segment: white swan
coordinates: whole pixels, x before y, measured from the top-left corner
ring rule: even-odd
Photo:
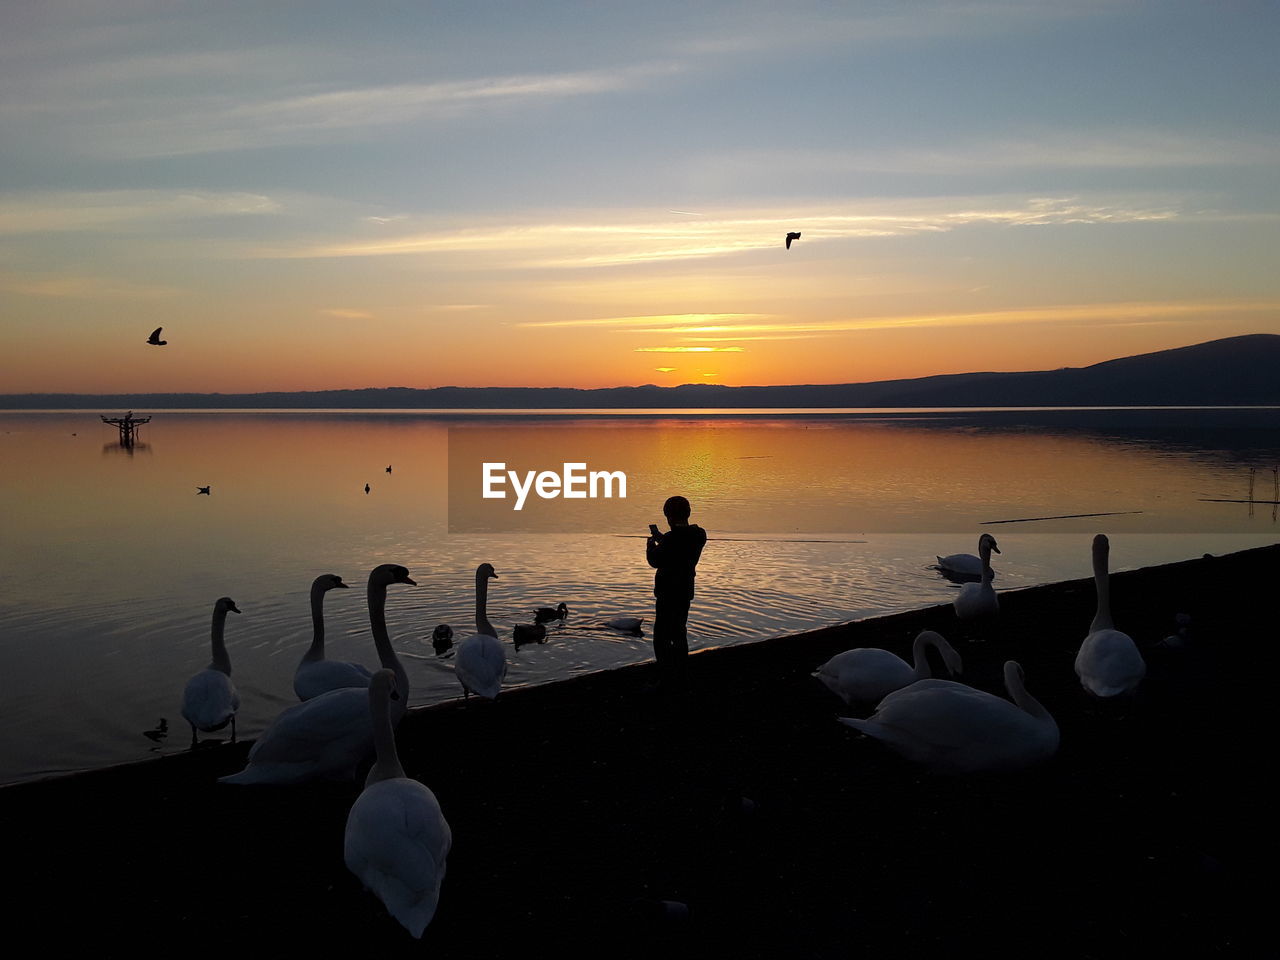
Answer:
[[[1001,553],[993,536],[985,533],[980,539],[979,544],[981,571],[981,583],[968,583],[963,586],[953,603],[957,617],[963,620],[974,620],[994,616],[999,613],[998,599],[991,582],[994,575],[990,565],[990,552]]]
[[[1110,611],[1108,562],[1109,554],[1109,539],[1100,533],[1093,540],[1092,559],[1097,600],[1096,612],[1086,637],[1075,659],[1075,670],[1084,688],[1098,697],[1113,697],[1135,689],[1145,675],[1146,665],[1133,640],[1126,634],[1115,629]]]
[[[325,574],[317,577],[311,586],[310,601],[313,624],[313,642],[303,656],[295,672],[293,685],[295,694],[304,702],[331,690],[353,687],[366,688],[369,682],[370,671],[360,663],[325,660],[325,635],[323,615],[323,597],[328,590],[348,587],[337,575]]]
[[[487,699],[497,699],[507,668],[505,651],[497,636],[496,631],[487,618],[487,580],[499,577],[490,563],[482,563],[477,569],[475,577],[476,601],[476,633],[464,639],[457,647],[455,658],[455,672],[464,692],[464,700],[472,693]]]
[[[192,677],[184,688],[181,712],[192,728],[192,749],[197,745],[197,731],[212,732],[231,725],[231,741],[235,743],[235,715],[241,701],[231,678],[231,666],[224,642],[224,628],[227,612],[240,613],[234,601],[226,596],[215,601],[212,622],[211,636],[212,660],[208,667]]]
[[[877,702],[890,693],[917,681],[931,677],[926,648],[932,646],[941,655],[950,674],[962,673],[962,662],[958,653],[939,633],[924,629],[916,636],[912,649],[914,666],[889,651],[877,648],[856,648],[837,654],[820,667],[813,675],[846,702]]]
[[[940,773],[957,773],[1018,768],[1048,758],[1056,752],[1059,741],[1058,725],[1042,705],[1025,691],[1023,669],[1013,660],[1004,664],[1004,680],[1014,703],[958,683],[933,679],[920,680],[887,696],[869,719],[839,718],[840,722],[882,741],[906,758]]]
[[[970,578],[980,578],[983,571],[983,565],[980,555],[963,553],[942,556],[936,556],[939,571],[948,576]],[[994,547],[994,538],[989,534],[983,533],[979,539],[979,552],[984,540],[989,540]],[[993,570],[992,577],[996,576]],[[995,552],[999,553],[998,548]]]
[[[243,784],[288,784],[320,779],[352,779],[374,748],[373,730],[368,707],[368,693],[363,687],[334,690],[288,708],[277,717],[250,750],[247,767],[238,774],[220,778],[220,782]],[[371,571],[368,582],[368,601],[371,629],[382,666],[393,671],[402,699],[391,706],[392,721],[397,723],[407,708],[409,683],[402,664],[392,648],[385,620],[386,590],[391,583],[415,584],[404,567],[386,563]]]
[[[416,938],[420,938],[437,908],[452,836],[435,795],[422,783],[406,777],[397,754],[389,704],[399,699],[393,672],[379,669],[368,686],[367,703],[372,722],[377,758],[363,789],[350,810],[344,834],[344,862],[350,871],[383,902],[388,911]]]

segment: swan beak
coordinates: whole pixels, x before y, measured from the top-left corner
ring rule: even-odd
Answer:
[[[494,572],[490,574],[491,578],[495,579],[499,578],[499,575],[495,572]]]
[[[334,585],[335,588],[349,588],[349,585],[339,580]]]
[[[994,543],[991,548],[994,553],[999,554],[1001,553],[1000,549]]]
[[[234,604],[228,604],[228,611],[240,614],[241,612],[238,607]]]
[[[411,585],[417,585],[417,582],[410,577],[406,575],[399,582]]]

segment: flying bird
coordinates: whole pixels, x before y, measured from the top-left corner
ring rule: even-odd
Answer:
[[[389,465],[384,469],[387,474],[391,474],[392,472],[392,467],[393,466]]]
[[[151,345],[157,345],[162,346],[167,344],[167,340],[160,339],[162,327],[157,327],[150,335],[146,342]]]
[[[211,485],[209,486],[198,486],[197,495],[211,495]]]
[[[369,494],[371,489],[370,485],[367,482],[364,487],[364,491],[367,495]]]
[[[789,249],[793,240],[799,239],[801,236],[801,232],[788,232],[786,235],[785,242],[786,248]]]

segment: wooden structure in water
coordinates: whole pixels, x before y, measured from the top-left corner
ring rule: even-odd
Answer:
[[[123,417],[109,417],[101,415],[102,422],[116,426],[119,430],[120,446],[130,448],[134,445],[137,427],[150,421],[151,417],[134,417],[131,410]]]

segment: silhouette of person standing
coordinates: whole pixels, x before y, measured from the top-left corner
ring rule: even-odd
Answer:
[[[671,528],[665,535],[652,525],[646,548],[647,560],[650,566],[656,569],[654,586],[655,604],[653,642],[661,682],[682,680],[688,651],[687,621],[694,590],[696,567],[707,539],[706,532],[699,526],[688,523],[691,509],[689,501],[684,496],[672,496],[664,503],[663,512]]]

